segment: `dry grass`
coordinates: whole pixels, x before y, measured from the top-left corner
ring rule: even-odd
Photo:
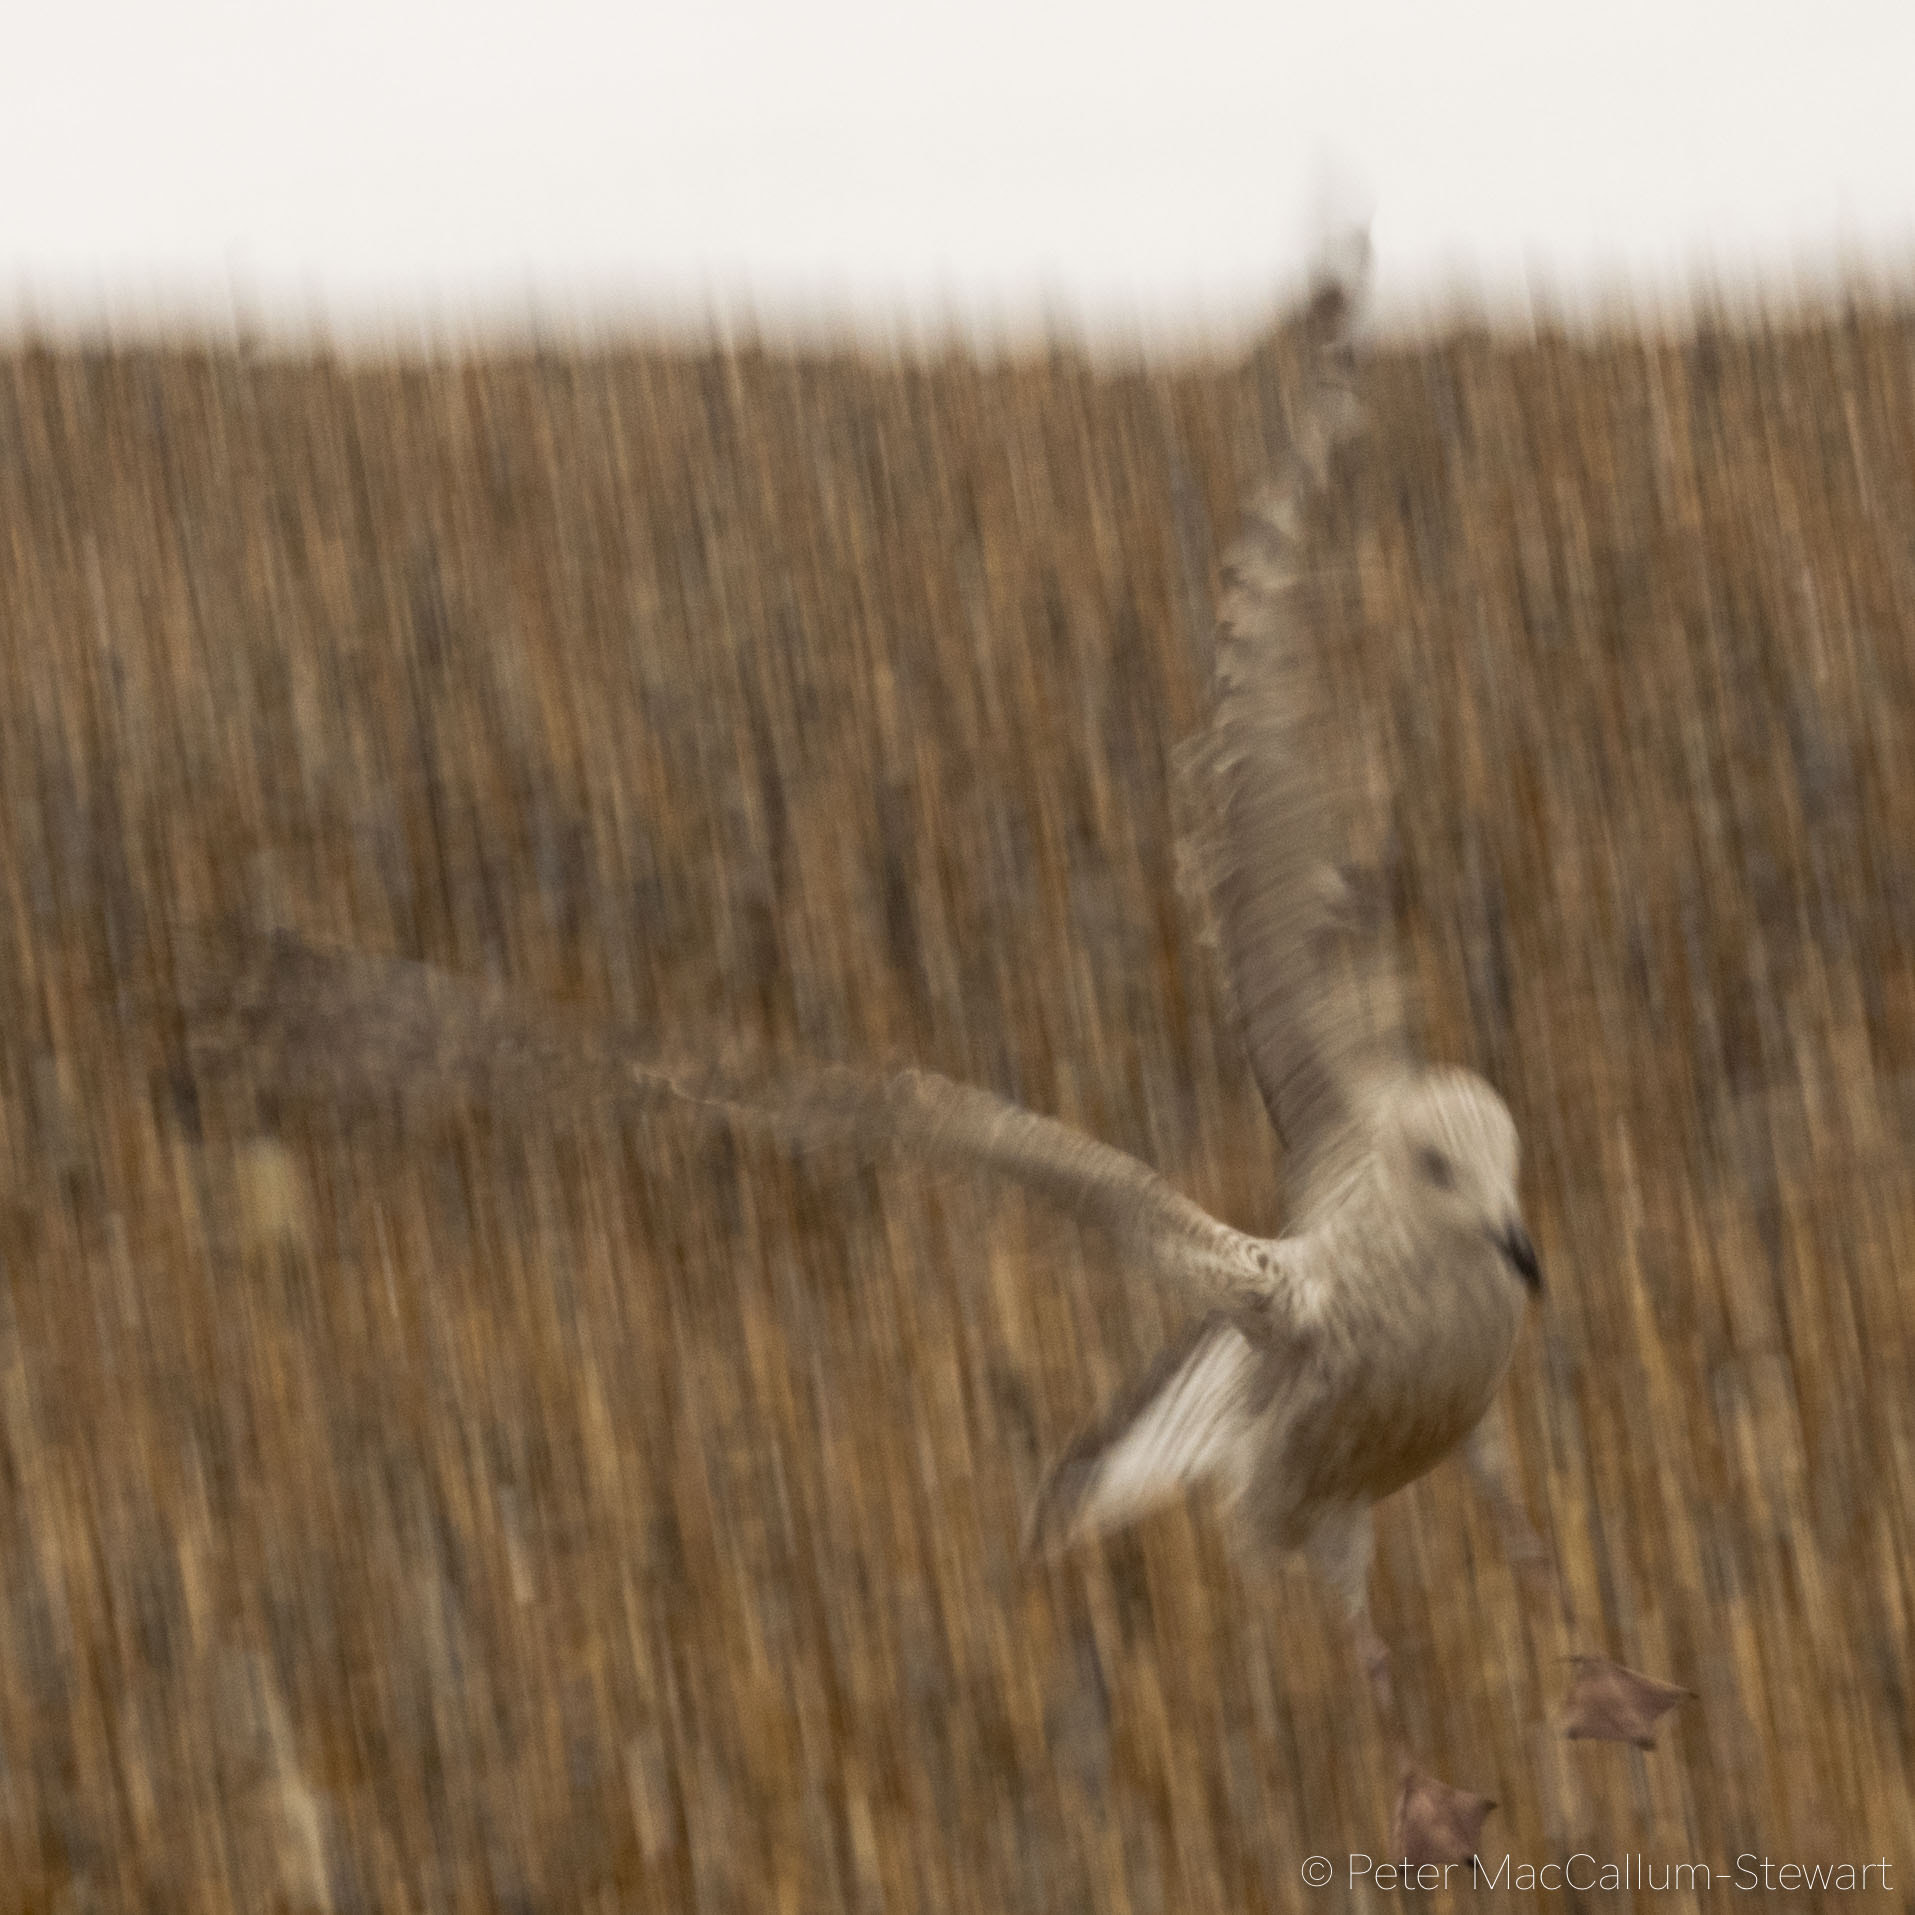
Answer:
[[[859,1061],[917,1057],[1082,1121],[1246,1226],[1275,1226],[1276,1155],[1175,896],[1166,755],[1194,722],[1214,572],[1282,379],[1275,374],[626,356],[378,373],[175,355],[26,354],[0,367],[0,1903],[9,1908],[1232,1909],[1339,1905],[1300,1886],[1301,1857],[1381,1846],[1390,1778],[1350,1652],[1307,1579],[1247,1582],[1206,1514],[1172,1514],[1056,1570],[1019,1564],[1020,1516],[1044,1460],[1162,1325],[1018,1204],[901,1175],[848,1183],[639,1121],[506,1108],[348,1124],[300,1113],[263,1138],[183,1078],[172,996],[180,930],[275,899],[307,931],[428,958],[669,1037]],[[1871,311],[1812,328],[1594,346],[1461,337],[1376,362],[1373,453],[1326,535],[1358,544],[1352,668],[1402,776],[1400,912],[1432,1049],[1478,1062],[1505,1088],[1528,1141],[1528,1203],[1551,1283],[1510,1392],[1532,1499],[1606,1648],[1702,1691],[1650,1756],[1551,1740],[1564,1642],[1523,1614],[1485,1518],[1448,1470],[1387,1507],[1377,1590],[1414,1730],[1440,1773],[1501,1797],[1491,1851],[1914,1861],[1909,1638],[1915,1415],[1906,1278],[1915,1238],[1915,320]]]

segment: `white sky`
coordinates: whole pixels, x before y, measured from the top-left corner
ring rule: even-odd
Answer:
[[[1296,279],[1326,210],[1371,212],[1385,307],[1424,307],[1463,280],[1511,303],[1534,281],[1571,301],[1865,261],[1901,284],[1915,279],[1915,4],[1684,4],[1684,0],[1327,0],[1321,5],[1062,0],[679,0],[344,0],[298,8],[267,0],[47,0],[11,9],[0,95],[0,315],[137,324],[162,312],[381,333],[665,315],[852,316],[879,333],[950,312],[986,326],[1204,330],[1247,318]]]

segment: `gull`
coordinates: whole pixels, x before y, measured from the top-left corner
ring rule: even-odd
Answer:
[[[1543,1274],[1518,1198],[1518,1133],[1502,1097],[1469,1070],[1419,1061],[1406,1034],[1400,978],[1336,849],[1355,792],[1368,774],[1309,614],[1316,584],[1303,558],[1307,509],[1336,452],[1361,426],[1347,339],[1368,263],[1366,242],[1346,272],[1323,277],[1301,320],[1312,378],[1285,458],[1256,499],[1227,567],[1206,726],[1183,759],[1200,818],[1188,860],[1209,899],[1232,1005],[1254,1078],[1285,1151],[1286,1232],[1258,1241],[1215,1220],[1136,1159],[975,1089],[917,1072],[893,1080],[884,1101],[893,1136],[911,1147],[1004,1171],[1101,1223],[1189,1305],[1189,1325],[1053,1467],[1031,1518],[1031,1541],[1048,1550],[1118,1527],[1199,1485],[1218,1498],[1253,1563],[1300,1551],[1320,1572],[1344,1609],[1399,1765],[1391,1851],[1417,1862],[1467,1860],[1493,1802],[1435,1780],[1413,1760],[1369,1598],[1374,1506],[1460,1448],[1492,1505],[1518,1573],[1549,1590],[1573,1639],[1576,1616],[1524,1511],[1500,1423],[1489,1415]],[[1690,1693],[1597,1656],[1576,1655],[1564,1734],[1652,1746],[1652,1727]]]
[[[1228,560],[1205,726],[1182,759],[1198,815],[1186,866],[1207,896],[1231,1005],[1256,1085],[1283,1147],[1286,1231],[1262,1240],[1215,1219],[1139,1160],[1054,1119],[923,1069],[876,1079],[841,1069],[743,1086],[717,1070],[672,1071],[611,1034],[582,1043],[512,1003],[419,965],[320,951],[282,933],[242,987],[226,996],[223,1051],[242,1054],[256,1080],[336,1092],[535,1080],[690,1108],[803,1148],[834,1140],[1005,1177],[1104,1232],[1132,1266],[1186,1307],[1186,1328],[1054,1465],[1031,1513],[1029,1543],[1048,1553],[1122,1526],[1195,1489],[1214,1495],[1252,1566],[1301,1553],[1342,1605],[1397,1765],[1391,1851],[1413,1862],[1468,1860],[1493,1801],[1433,1778],[1413,1757],[1369,1599],[1375,1506],[1460,1449],[1490,1501],[1524,1585],[1548,1591],[1572,1640],[1580,1626],[1525,1512],[1493,1405],[1543,1275],[1519,1200],[1519,1137],[1505,1101],[1478,1075],[1415,1055],[1394,957],[1339,850],[1359,794],[1376,783],[1369,751],[1337,694],[1306,556],[1308,513],[1336,457],[1361,431],[1350,331],[1369,262],[1366,239],[1343,270],[1323,275],[1299,322],[1308,375],[1288,444]],[[1654,1725],[1690,1693],[1594,1655],[1576,1656],[1563,1733],[1651,1746]]]

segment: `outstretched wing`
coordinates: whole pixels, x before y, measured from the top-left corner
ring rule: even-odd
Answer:
[[[1264,1296],[1268,1285],[1251,1283],[1250,1247],[1244,1238],[1178,1192],[1145,1163],[1060,1121],[1036,1113],[991,1093],[923,1070],[909,1070],[877,1085],[846,1076],[855,1099],[878,1095],[893,1143],[922,1158],[1002,1174],[1113,1238],[1140,1251],[1194,1301],[1213,1304]]]
[[[1098,1229],[1138,1267],[1194,1307],[1268,1311],[1280,1304],[1278,1269],[1252,1241],[1208,1214],[1142,1161],[1075,1128],[988,1092],[919,1068],[875,1078],[837,1067],[741,1085],[708,1075],[674,1078],[672,1093],[748,1129],[766,1133],[795,1148],[852,1144],[864,1154],[899,1152],[922,1163],[996,1176],[1017,1183],[1065,1214]]]
[[[1199,1307],[1270,1305],[1270,1283],[1250,1243],[1179,1193],[1145,1163],[1070,1126],[973,1087],[918,1069],[880,1078],[833,1067],[772,1075],[658,1060],[643,1042],[611,1029],[580,1024],[506,993],[418,963],[311,945],[283,932],[252,947],[205,946],[185,996],[192,1057],[201,1073],[243,1076],[255,1096],[353,1109],[408,1103],[597,1104],[651,1110],[666,1106],[804,1151],[836,1148],[864,1160],[892,1154],[1007,1178],[1107,1236],[1136,1266]]]
[[[651,1087],[634,1083],[628,1050],[611,1032],[583,1026],[505,990],[416,962],[312,943],[284,930],[262,936],[225,925],[185,940],[179,963],[178,987],[189,1061],[202,1084],[237,1085],[266,1106],[327,1107],[353,1115],[391,1108],[413,1114],[430,1109],[523,1100],[559,1105],[668,1096],[668,1078]]]
[[[1370,794],[1364,740],[1352,734],[1323,646],[1322,579],[1310,573],[1303,552],[1306,513],[1336,449],[1360,422],[1347,374],[1347,329],[1360,286],[1355,276],[1320,289],[1304,321],[1313,363],[1291,446],[1277,472],[1253,503],[1246,528],[1227,563],[1207,728],[1187,747],[1183,769],[1196,822],[1188,847],[1214,913],[1227,981],[1254,1076],[1285,1147],[1290,1230],[1302,1229],[1364,1147],[1360,1111],[1364,1078],[1406,1059],[1402,993],[1392,954],[1369,924],[1342,865],[1351,823]]]

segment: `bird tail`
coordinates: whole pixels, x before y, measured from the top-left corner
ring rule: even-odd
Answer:
[[[1194,1485],[1227,1473],[1250,1437],[1252,1388],[1259,1356],[1228,1311],[1217,1311],[1190,1325],[1132,1384],[1100,1419],[1081,1433],[1054,1465],[1033,1510],[1027,1532],[1027,1549],[1049,1556],[1077,1541],[1131,1523]]]

